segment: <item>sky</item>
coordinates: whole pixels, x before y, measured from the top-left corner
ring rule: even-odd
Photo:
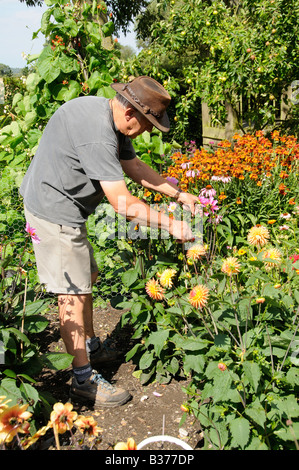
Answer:
[[[42,50],[44,42],[44,37],[40,32],[36,39],[32,40],[32,36],[40,27],[41,19],[42,15],[47,8],[44,4],[42,7],[27,7],[26,3],[22,3],[18,0],[0,0],[0,63],[7,65],[11,68],[24,68],[26,65],[26,60],[22,57],[22,53],[29,54],[34,54],[38,53]],[[122,34],[118,40],[123,45],[129,45],[136,49],[133,33],[129,33],[125,38]]]

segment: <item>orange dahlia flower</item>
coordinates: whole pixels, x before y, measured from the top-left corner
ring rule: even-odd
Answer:
[[[202,285],[196,285],[191,291],[189,295],[189,301],[192,306],[198,308],[203,308],[207,303],[209,296],[209,289],[206,287]]]
[[[95,419],[91,416],[79,416],[77,420],[73,423],[83,434],[87,434],[91,436],[97,436],[102,432],[101,428],[97,426],[97,423]]]
[[[186,255],[187,259],[195,261],[201,258],[206,252],[205,248],[203,245],[197,244],[188,249],[188,250]]]
[[[29,424],[27,421],[33,414],[27,411],[29,404],[27,404],[20,406],[18,404],[11,407],[6,408],[1,412],[0,419],[0,443],[11,442],[14,436],[18,433],[29,433]]]
[[[223,262],[222,266],[221,271],[230,276],[235,275],[233,274],[238,274],[240,271],[241,266],[237,258],[233,257],[229,257]]]
[[[129,438],[126,443],[124,442],[120,442],[115,445],[114,450],[137,450],[137,446],[133,438]]]
[[[50,421],[54,426],[54,423],[59,434],[63,434],[64,433],[73,427],[73,421],[77,419],[77,412],[72,411],[73,407],[72,403],[68,403],[64,404],[59,402],[54,404],[53,409],[50,416]]]
[[[164,290],[157,280],[153,279],[150,279],[146,284],[145,289],[148,295],[152,298],[156,300],[163,300],[165,291]]]

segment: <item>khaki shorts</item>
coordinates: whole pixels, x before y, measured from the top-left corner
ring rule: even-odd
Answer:
[[[47,291],[58,294],[88,294],[92,292],[91,275],[99,270],[93,255],[93,249],[87,238],[87,233],[86,226],[78,227],[71,227],[63,225],[57,225],[39,218],[33,215],[25,208],[25,213],[26,221],[36,230],[36,234],[41,240],[39,244],[33,243],[38,273],[40,282],[45,285]]]

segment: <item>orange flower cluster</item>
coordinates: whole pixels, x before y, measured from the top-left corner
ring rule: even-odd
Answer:
[[[205,184],[213,178],[229,178],[234,177],[241,180],[245,178],[246,174],[260,186],[262,178],[271,176],[273,168],[279,164],[282,168],[280,175],[282,181],[282,188],[285,189],[285,182],[291,169],[293,162],[299,159],[299,143],[295,136],[280,136],[278,131],[272,133],[272,139],[266,138],[262,131],[258,131],[253,135],[234,135],[234,145],[227,141],[223,141],[218,144],[218,147],[214,153],[205,149],[196,149],[191,153],[185,153],[177,152],[172,155],[173,165],[168,168],[167,173],[163,176],[177,179],[181,188],[186,191],[191,183],[199,179]]]
[[[65,47],[65,43],[63,42],[63,38],[57,35],[54,37],[56,38],[51,40],[51,41],[53,45],[51,46],[52,50],[55,50],[55,48],[60,46]]]
[[[72,429],[74,425],[80,430],[83,435],[93,436],[97,438],[102,431],[98,426],[96,420],[91,416],[78,416],[77,412],[73,411],[73,405],[70,403],[55,403],[53,407],[48,424],[37,431],[34,435],[30,436],[29,431],[30,425],[28,421],[33,414],[27,411],[29,405],[27,404],[21,406],[17,404],[11,407],[6,404],[12,400],[4,400],[7,398],[1,395],[0,400],[0,445],[6,444],[11,442],[15,435],[20,433],[29,435],[20,444],[22,449],[26,450],[33,444],[51,428],[55,429],[53,433],[62,434]],[[57,448],[60,448],[58,440],[56,442]]]

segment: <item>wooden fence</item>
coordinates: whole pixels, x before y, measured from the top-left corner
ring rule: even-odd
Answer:
[[[241,129],[238,128],[238,124],[236,114],[230,104],[226,102],[227,122],[223,127],[219,124],[214,124],[211,119],[208,105],[203,102],[201,107],[202,117],[202,137],[204,146],[209,146],[224,139],[231,140],[235,133],[243,133]],[[284,121],[286,118],[290,107],[285,103],[285,97],[289,101],[294,101],[294,85],[292,84],[283,94],[280,101],[276,103],[277,112],[276,117],[277,122]],[[242,116],[242,106],[247,105],[240,98],[238,113]],[[292,83],[297,83],[298,88],[298,80]]]

